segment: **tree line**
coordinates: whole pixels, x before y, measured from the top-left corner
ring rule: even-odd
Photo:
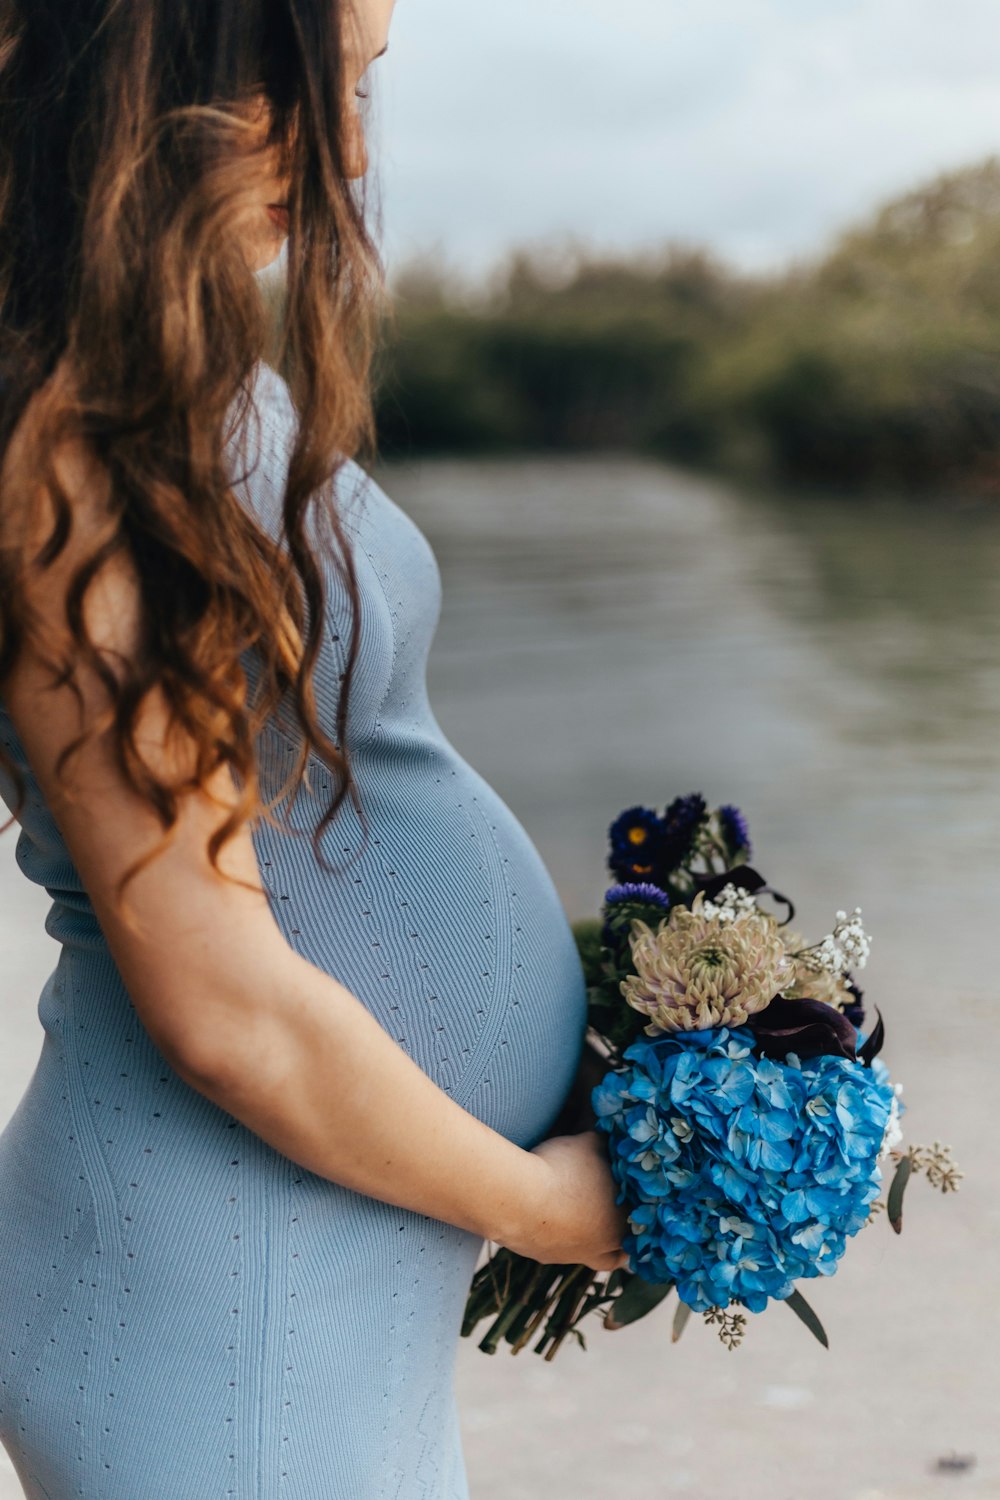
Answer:
[[[558,263],[540,253],[517,252],[493,285],[471,296],[428,262],[411,265],[398,277],[378,363],[377,401],[381,456],[624,450],[804,483],[1000,489],[1000,160],[992,158],[898,198],[846,233],[822,257],[771,276],[742,275],[705,250],[669,245],[660,254],[613,259],[582,255]]]

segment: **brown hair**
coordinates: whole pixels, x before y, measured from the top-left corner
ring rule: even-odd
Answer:
[[[348,698],[359,647],[359,602],[353,557],[334,505],[328,509],[353,616],[333,741],[317,721],[311,680],[322,637],[326,587],[306,529],[310,501],[344,461],[374,440],[369,371],[382,268],[344,158],[343,0],[0,0],[0,465],[30,402],[37,413],[0,502],[0,689],[20,656],[27,626],[23,579],[58,558],[70,533],[73,511],[51,458],[64,437],[83,442],[106,479],[114,526],[75,573],[67,593],[67,621],[76,650],[107,686],[116,757],[131,786],[153,806],[166,832],[164,842],[125,872],[118,891],[168,842],[182,786],[169,786],[143,762],[132,735],[143,699],[159,685],[176,723],[196,741],[198,784],[227,762],[240,781],[240,804],[208,843],[211,860],[244,822],[264,812],[254,758],[254,735],[287,694],[304,737],[290,780],[297,788],[312,750],[332,769],[334,793],[313,834],[314,847],[350,791],[357,802],[346,745]],[[252,372],[267,348],[268,322],[261,291],[231,226],[246,195],[247,104],[264,102],[268,153],[278,152],[292,179],[291,228],[278,355],[299,416],[286,485],[280,543],[266,535],[235,497],[223,458],[233,406],[247,414]],[[80,607],[87,588],[106,562],[124,552],[143,579],[141,650],[114,675],[88,639]],[[45,545],[31,558],[15,539],[14,511],[35,510],[47,495],[53,523]],[[251,647],[258,653],[260,689],[252,706],[238,654]],[[13,775],[21,811],[24,778],[1,746],[0,764]],[[70,661],[46,661],[62,683],[73,681]],[[95,731],[94,726],[63,749],[57,768]]]

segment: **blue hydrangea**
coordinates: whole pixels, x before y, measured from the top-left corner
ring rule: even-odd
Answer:
[[[883,1179],[879,1159],[894,1096],[887,1070],[832,1056],[778,1061],[756,1056],[750,1028],[723,1028],[640,1038],[624,1051],[625,1070],[608,1073],[591,1094],[598,1127],[608,1132],[612,1172],[619,1185],[618,1204],[628,1203],[631,1225],[622,1243],[634,1271],[652,1282],[675,1281],[680,1298],[697,1312],[737,1300],[754,1312],[763,1311],[770,1299],[786,1299],[798,1279],[833,1274],[850,1238],[866,1223]]]

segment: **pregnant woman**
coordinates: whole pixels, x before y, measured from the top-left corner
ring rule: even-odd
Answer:
[[[60,953],[37,1002],[42,1044],[33,1076],[0,1139],[0,1435],[29,1500],[454,1500],[468,1496],[452,1378],[468,1284],[486,1239],[544,1261],[619,1266],[626,1221],[581,1087],[586,995],[573,941],[552,881],[517,818],[446,740],[426,699],[425,668],[440,605],[438,566],[424,536],[354,461],[371,426],[369,332],[379,279],[358,182],[368,168],[357,95],[388,37],[390,0],[15,0],[0,21],[0,461],[0,790],[15,818],[19,867],[53,898],[46,926]],[[290,383],[262,361],[268,323],[256,275],[287,245],[288,295],[281,331]]]

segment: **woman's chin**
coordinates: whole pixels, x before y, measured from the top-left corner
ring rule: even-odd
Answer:
[[[277,265],[281,261],[287,242],[287,237],[281,236],[273,239],[269,237],[256,242],[248,253],[251,268],[254,274],[259,274],[268,270]]]
[[[255,274],[259,274],[272,268],[281,258],[281,246],[278,249],[266,257],[259,260],[254,267]]]

